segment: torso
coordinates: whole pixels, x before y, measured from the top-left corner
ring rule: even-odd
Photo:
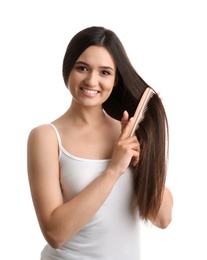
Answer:
[[[133,260],[140,260],[140,221],[136,209],[134,208],[135,196],[133,188],[133,181],[131,168],[129,166],[126,171],[117,181],[113,189],[107,199],[96,213],[85,226],[60,248],[56,249],[52,248],[47,244],[41,253],[41,260],[65,260],[69,259],[86,260],[92,260],[96,259],[103,260],[109,259],[114,260],[124,260],[128,259]],[[104,126],[100,131],[89,131],[88,127],[84,128],[83,133],[79,138],[80,131],[72,127],[67,127],[61,126],[60,122],[54,121],[60,130],[55,129],[57,137],[59,150],[60,182],[64,202],[71,200],[84,189],[97,177],[105,170],[110,162],[110,160],[102,160],[105,158],[86,159],[86,157],[105,157],[110,155],[113,144],[107,139],[116,139],[120,131],[120,122],[111,122],[108,126]],[[103,154],[96,154],[102,145],[105,145],[104,142],[111,144],[105,146]],[[106,131],[109,126],[112,128],[115,123],[114,129],[110,129],[110,131]],[[87,138],[88,147],[84,144],[86,140],[83,138]],[[64,143],[62,137],[65,138]],[[62,136],[60,138],[60,131]],[[105,134],[109,132],[109,135]]]

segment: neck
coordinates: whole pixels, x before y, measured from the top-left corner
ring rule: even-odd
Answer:
[[[86,107],[81,106],[78,104],[74,102],[72,102],[70,107],[66,113],[68,114],[73,121],[78,123],[92,125],[96,125],[100,123],[104,120],[106,119],[106,115],[104,111],[103,110],[102,106]]]

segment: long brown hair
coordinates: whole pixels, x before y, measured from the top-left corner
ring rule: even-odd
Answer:
[[[161,204],[163,192],[165,184],[167,168],[169,135],[167,116],[161,100],[154,89],[155,93],[148,103],[144,119],[141,122],[135,132],[140,144],[141,149],[139,162],[134,169],[133,179],[134,189],[136,196],[136,202],[139,212],[140,218],[144,220],[155,219]],[[103,105],[103,109],[114,119],[121,120],[124,111],[127,110],[130,117],[132,117],[143,93],[149,85],[140,77],[132,65],[120,40],[114,32],[103,27],[92,26],[77,33],[70,41],[65,54],[63,62],[63,75],[64,81],[67,87],[68,78],[75,62],[82,53],[91,45],[102,46],[106,48],[112,56],[116,64],[117,68],[115,86],[110,96]]]

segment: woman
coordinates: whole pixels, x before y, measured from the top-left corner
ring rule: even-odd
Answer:
[[[173,200],[170,190],[165,186],[168,131],[167,126],[167,120],[163,106],[158,95],[154,94],[150,100],[144,118],[133,136],[129,137],[134,121],[133,115],[137,105],[144,91],[148,86],[134,70],[118,37],[111,31],[102,27],[90,27],[81,31],[74,36],[67,47],[63,62],[63,76],[65,84],[72,96],[72,100],[68,110],[50,124],[41,125],[31,130],[28,139],[28,173],[31,193],[40,227],[47,243],[41,254],[41,259],[71,259],[136,260],[140,259],[140,221],[150,221],[159,228],[166,228],[171,221]]]

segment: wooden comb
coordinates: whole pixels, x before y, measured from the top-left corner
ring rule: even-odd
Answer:
[[[135,122],[130,133],[130,136],[134,135],[135,132],[139,124],[142,120],[147,109],[147,105],[150,99],[155,93],[149,86],[144,92],[139,102],[135,112],[134,115]]]

